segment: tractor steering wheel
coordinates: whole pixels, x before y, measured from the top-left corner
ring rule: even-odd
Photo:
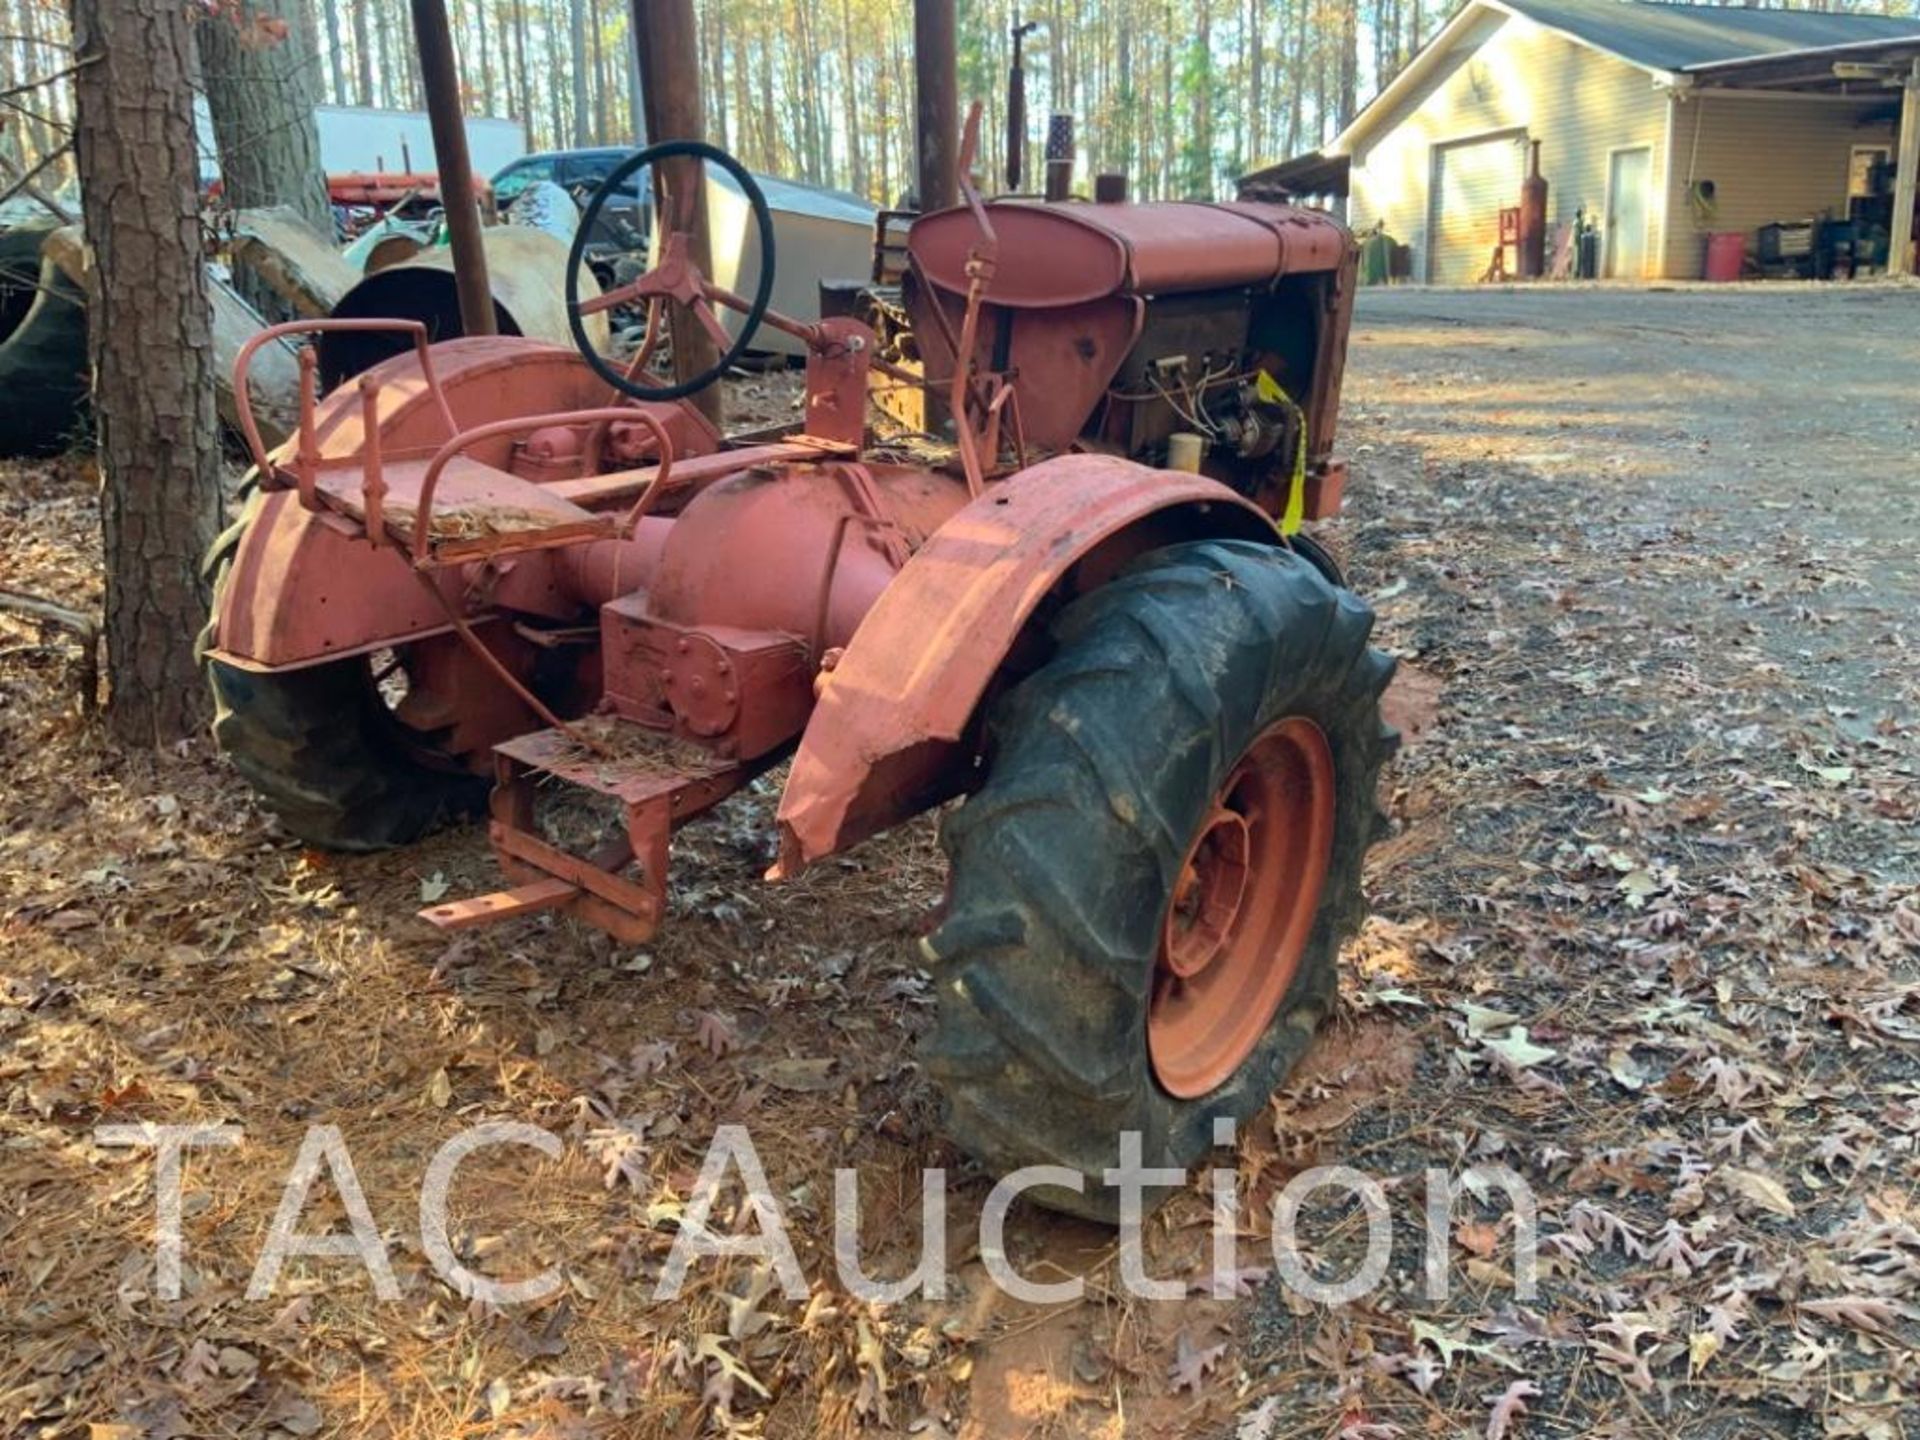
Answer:
[[[715,146],[696,140],[673,140],[639,150],[617,165],[598,186],[579,221],[565,272],[565,298],[570,329],[579,352],[596,373],[624,395],[644,401],[669,401],[689,395],[715,382],[746,353],[770,304],[774,274],[774,233],[770,209],[755,179],[738,160]],[[751,303],[747,305],[737,336],[729,338],[709,299],[710,292],[727,295],[709,283],[689,253],[694,196],[670,195],[671,224],[659,242],[657,262],[637,279],[583,302],[578,289],[587,243],[606,204],[632,175],[658,163],[679,158],[694,158],[715,163],[731,175],[750,204],[760,243],[759,283]],[[662,308],[670,300],[687,309],[723,352],[715,364],[694,377],[666,385],[648,385],[639,380],[659,333]],[[639,299],[648,301],[647,340],[632,364],[622,370],[597,352],[586,332],[584,318]]]

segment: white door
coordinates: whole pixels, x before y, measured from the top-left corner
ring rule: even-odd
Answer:
[[[1646,276],[1652,166],[1650,146],[1613,151],[1610,160],[1605,236],[1604,276],[1618,279],[1640,279]]]
[[[1472,284],[1487,270],[1499,238],[1499,210],[1519,205],[1526,144],[1524,132],[1508,132],[1502,135],[1436,146],[1433,152],[1429,211],[1427,280],[1436,284]]]

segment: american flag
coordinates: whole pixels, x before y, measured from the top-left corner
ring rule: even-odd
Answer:
[[[1069,160],[1074,157],[1074,122],[1071,113],[1055,112],[1050,117],[1044,153],[1046,161]]]

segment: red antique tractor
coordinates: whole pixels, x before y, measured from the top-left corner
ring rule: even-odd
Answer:
[[[294,834],[350,851],[395,846],[484,806],[507,889],[422,912],[446,929],[559,910],[638,943],[664,918],[672,833],[755,777],[787,761],[775,880],[948,800],[949,900],[925,947],[939,1000],[923,1063],[946,1093],[951,1134],[990,1168],[1066,1165],[1089,1184],[1047,1198],[1088,1214],[1114,1212],[1100,1179],[1122,1130],[1142,1131],[1147,1164],[1187,1167],[1212,1144],[1215,1117],[1251,1115],[1301,1054],[1334,999],[1336,950],[1362,917],[1361,858],[1377,827],[1376,780],[1394,742],[1378,710],[1393,664],[1367,644],[1373,617],[1298,526],[1336,505],[1342,469],[1331,453],[1356,266],[1350,236],[1325,214],[1266,204],[988,203],[963,182],[964,203],[913,223],[904,276],[852,316],[802,323],[766,308],[775,259],[770,214],[749,173],[712,146],[674,141],[636,154],[605,181],[594,206],[646,165],[694,158],[726,169],[752,205],[762,256],[759,294],[742,298],[705,280],[670,223],[651,270],[619,291],[570,299],[580,351],[519,338],[429,339],[417,323],[307,321],[306,396],[296,437],[270,455],[255,442],[259,490],[220,548],[210,664],[220,744]],[[785,432],[726,440],[684,396],[718,378],[764,324],[807,345],[804,419]],[[719,344],[721,364],[683,384],[658,383],[645,352],[620,365],[597,353],[585,322],[599,311],[645,302],[650,343],[666,306],[684,306]],[[879,392],[915,397],[921,433],[872,440],[868,405]],[[1200,472],[1165,464],[1199,450]]]

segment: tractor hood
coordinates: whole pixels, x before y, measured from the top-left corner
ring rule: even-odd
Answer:
[[[1285,276],[1338,269],[1353,243],[1345,227],[1325,212],[1267,203],[1046,204],[1022,200],[996,200],[985,206],[998,236],[999,264],[984,296],[989,303],[1020,309],[1068,306],[1117,295],[1145,296],[1271,284]],[[971,210],[961,207],[923,216],[910,229],[909,250],[921,273],[935,288],[964,295],[968,254],[983,238]]]

